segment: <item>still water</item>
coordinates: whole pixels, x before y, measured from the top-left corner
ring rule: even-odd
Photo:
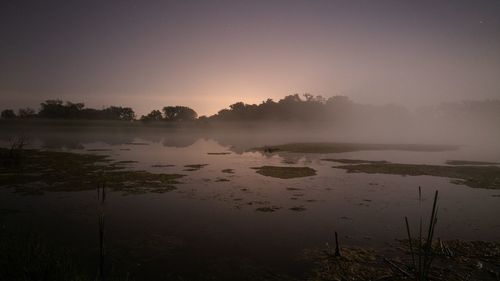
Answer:
[[[309,140],[299,135],[227,133],[221,134],[163,130],[152,128],[145,131],[62,131],[53,129],[28,135],[30,147],[78,153],[104,154],[117,161],[137,161],[127,165],[127,169],[149,171],[155,173],[178,173],[186,175],[174,191],[161,194],[123,195],[119,192],[109,192],[105,208],[107,261],[115,271],[128,272],[145,280],[178,277],[195,279],[221,273],[237,276],[246,271],[268,271],[299,277],[303,276],[309,265],[302,255],[306,249],[324,247],[325,243],[332,243],[334,230],[339,233],[341,244],[374,248],[381,248],[399,238],[405,238],[404,215],[416,226],[418,219],[429,215],[434,191],[439,189],[440,195],[436,236],[445,239],[485,240],[500,241],[500,191],[474,188],[450,183],[450,179],[438,177],[348,173],[344,170],[333,168],[334,163],[320,160],[326,158],[340,158],[389,161],[397,163],[442,164],[449,159],[495,161],[500,160],[500,156],[478,147],[462,146],[457,151],[435,152],[386,151],[360,151],[334,154],[266,153],[249,150],[253,147]],[[0,189],[0,208],[19,211],[0,218],[4,230],[36,233],[52,243],[65,248],[91,272],[95,270],[98,248],[97,225],[98,200],[96,191],[64,192],[48,192],[40,196],[17,195],[8,189]],[[317,175],[303,178],[283,179],[268,177],[258,174],[252,167],[265,166],[306,166],[316,170]],[[208,164],[198,170],[188,171],[184,165]],[[422,187],[423,201],[418,200],[418,186]],[[270,207],[274,212],[258,211],[263,207]],[[7,133],[2,140],[2,145],[7,145]]]

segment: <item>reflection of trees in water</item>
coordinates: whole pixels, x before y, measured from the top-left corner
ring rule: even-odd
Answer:
[[[94,143],[102,143],[105,145],[124,145],[134,143],[138,140],[154,143],[160,143],[168,147],[187,147],[193,144],[199,139],[203,137],[203,134],[183,131],[179,131],[164,129],[143,127],[139,128],[118,128],[114,127],[102,128],[98,127],[86,128],[58,127],[49,127],[33,126],[24,128],[17,128],[0,132],[0,141],[8,142],[12,137],[19,136],[26,137],[33,144],[40,147],[51,149],[83,149],[85,144]]]
[[[198,140],[203,138],[202,135],[187,133],[182,134],[181,132],[181,134],[177,134],[167,135],[163,138],[162,144],[167,147],[178,147],[178,148],[191,146],[192,145]]]

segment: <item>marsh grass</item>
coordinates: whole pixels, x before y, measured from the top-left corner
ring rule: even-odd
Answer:
[[[416,281],[428,281],[432,263],[434,258],[433,243],[435,228],[437,221],[437,211],[438,191],[435,191],[434,199],[430,219],[426,238],[422,235],[422,218],[420,218],[419,225],[419,230],[415,246],[413,241],[410,227],[407,216],[405,218],[405,222],[408,239],[408,245],[412,260],[412,264],[410,268]],[[419,202],[421,202],[421,190],[419,186]]]
[[[98,214],[98,222],[99,244],[99,260],[98,277],[98,281],[105,280],[105,243],[104,245],[105,239],[105,214],[106,192],[106,187],[104,183],[102,185],[98,186],[97,191],[98,198],[99,203]]]
[[[348,164],[386,164],[390,162],[382,160],[380,161],[360,160],[354,159],[333,159],[328,158],[324,159],[320,159],[323,161],[335,162],[339,163]]]
[[[337,153],[376,150],[394,150],[405,151],[428,152],[432,152],[449,151],[458,149],[458,146],[448,145],[436,145],[414,144],[380,144],[358,143],[340,143],[318,142],[311,142],[309,143],[291,143],[279,145],[259,147],[251,150],[266,152],[265,153],[285,152],[304,153]]]
[[[16,137],[9,139],[9,148],[0,150],[0,160],[3,166],[14,166],[20,164],[21,160],[23,156],[24,147],[27,145],[27,139],[24,137]]]
[[[208,166],[208,164],[191,164],[183,166],[186,168],[182,171],[197,171],[201,169],[206,166]]]
[[[461,184],[476,188],[500,189],[500,167],[494,166],[446,166],[434,165],[412,164],[384,163],[378,164],[359,164],[335,166],[333,168],[343,169],[350,173],[386,174],[402,175],[407,176],[431,176],[451,178],[453,184]]]
[[[476,161],[457,160],[447,160],[445,164],[457,166],[468,165],[478,165],[482,166],[495,165],[500,165],[500,162],[494,162]]]
[[[316,175],[316,170],[308,167],[299,167],[277,166],[262,166],[260,167],[251,167],[259,174],[265,176],[283,179],[289,179],[294,178],[307,177]]]
[[[156,192],[161,193],[176,190],[175,186],[184,175],[178,174],[159,174],[140,171],[124,170],[123,163],[114,163],[105,155],[82,154],[24,149],[23,154],[23,161],[15,167],[7,165],[0,165],[0,186],[10,187],[22,194],[42,194],[46,191],[71,191],[94,190],[96,185],[105,182],[110,190],[119,191],[125,194],[141,194],[149,192]],[[0,149],[0,153],[7,153],[7,149]]]

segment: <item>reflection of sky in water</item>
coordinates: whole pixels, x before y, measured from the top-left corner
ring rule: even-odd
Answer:
[[[500,212],[500,198],[491,196],[500,192],[492,190],[475,189],[449,183],[449,179],[425,176],[405,177],[394,175],[349,174],[342,170],[330,168],[334,163],[319,160],[327,157],[375,160],[385,160],[404,163],[442,163],[449,159],[477,159],[477,155],[464,148],[458,151],[441,152],[367,151],[324,155],[283,153],[279,155],[266,155],[256,152],[243,152],[249,147],[263,145],[248,136],[249,143],[245,149],[236,149],[228,143],[222,145],[212,138],[180,136],[165,136],[153,139],[117,136],[114,141],[102,141],[88,137],[88,142],[75,142],[65,146],[65,134],[60,134],[41,141],[32,141],[30,145],[55,148],[50,142],[79,153],[109,154],[113,160],[135,160],[127,167],[159,173],[181,173],[187,175],[172,193],[128,196],[112,193],[107,208],[107,232],[111,247],[116,246],[116,255],[127,245],[155,236],[175,237],[187,259],[192,255],[201,255],[210,258],[242,256],[260,263],[289,267],[304,248],[319,247],[332,240],[333,231],[339,231],[343,244],[379,246],[405,236],[403,216],[408,216],[415,229],[419,214],[428,217],[434,190],[440,190],[439,217],[436,234],[443,238],[500,240],[500,220],[494,215]],[[86,248],[90,255],[95,236],[95,192],[63,193],[49,193],[41,197],[23,197],[1,190],[0,202],[4,207],[23,210],[16,217],[57,237],[72,247]],[[284,180],[258,175],[251,167],[264,165],[308,166],[317,170],[317,176]],[[184,171],[186,164],[209,164],[197,171]],[[425,199],[420,210],[417,195],[418,186],[422,186]],[[271,213],[257,212],[257,207],[275,206],[277,210]],[[53,227],[56,222],[69,227],[54,233]],[[75,246],[69,237],[79,237],[79,244]],[[298,212],[289,208],[303,206],[306,211]],[[226,155],[208,155],[215,152],[232,152]],[[223,169],[234,169],[234,174],[222,173]],[[154,165],[176,165],[172,167],[151,167]],[[8,223],[14,216],[3,218]],[[230,181],[219,182],[222,178]],[[98,149],[111,151],[91,151]]]

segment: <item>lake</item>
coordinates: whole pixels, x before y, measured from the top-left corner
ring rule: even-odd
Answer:
[[[2,147],[9,147],[9,137],[23,135],[28,141],[28,148],[84,154],[108,155],[113,162],[121,162],[125,170],[141,170],[156,174],[160,173],[185,175],[172,191],[163,193],[125,194],[119,191],[108,191],[104,208],[106,261],[109,272],[128,273],[136,280],[230,280],[254,280],[263,275],[270,280],[280,280],[281,276],[304,279],[312,263],[304,258],[304,251],[334,243],[334,231],[338,232],[341,244],[379,249],[406,237],[405,215],[416,228],[420,216],[426,221],[430,213],[434,191],[439,190],[439,210],[435,236],[445,239],[500,241],[500,191],[453,183],[448,177],[426,176],[408,176],[393,174],[350,173],[342,168],[332,168],[342,164],[322,159],[356,159],[408,164],[445,165],[447,160],[500,161],[500,150],[483,146],[460,145],[455,149],[435,151],[410,151],[403,149],[372,149],[335,153],[310,153],[256,150],[252,148],[298,142],[347,142],[324,135],[273,131],[255,132],[236,130],[222,132],[188,129],[140,128],[83,128],[50,127],[13,132],[4,132],[1,137]],[[96,272],[98,255],[98,215],[99,203],[96,190],[45,192],[41,195],[29,195],[13,192],[12,188],[1,188],[0,193],[0,210],[10,210],[0,214],[0,222],[4,230],[14,233],[35,233],[49,243],[63,248],[90,273]],[[285,179],[262,175],[254,168],[263,166],[308,167],[315,170],[315,175]],[[424,199],[419,200],[419,185]]]

